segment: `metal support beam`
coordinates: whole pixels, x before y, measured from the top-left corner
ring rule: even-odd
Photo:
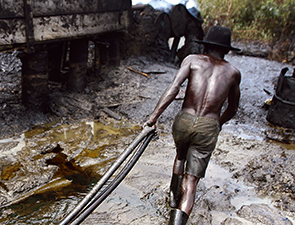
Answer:
[[[35,52],[34,41],[35,43],[34,34],[33,15],[33,13],[31,8],[32,0],[23,0],[24,4],[25,26],[26,24],[26,34],[27,52],[29,53],[33,53]]]

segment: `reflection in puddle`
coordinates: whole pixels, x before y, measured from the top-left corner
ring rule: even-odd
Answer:
[[[17,145],[16,146],[12,148],[7,151],[2,151],[2,148],[0,151],[0,158],[5,156],[10,158],[13,159],[13,155],[14,155],[19,151],[25,146],[25,134],[21,134],[19,137],[15,137],[7,139],[1,140],[0,139],[0,144],[17,143]]]
[[[141,128],[136,125],[131,125],[123,121],[105,120],[107,121],[100,121],[84,122],[76,124],[51,124],[34,129],[19,136],[4,140],[0,140],[0,160],[1,164],[0,189],[0,197],[1,205],[10,204],[0,210],[0,224],[57,224],[68,212],[74,208],[77,204],[85,195],[138,133]],[[23,183],[18,187],[18,181]]]

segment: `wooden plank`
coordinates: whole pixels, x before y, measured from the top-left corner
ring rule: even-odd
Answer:
[[[24,9],[23,11],[24,5],[23,0],[1,0],[0,3],[0,18],[11,18],[20,17],[24,17]]]
[[[32,0],[32,10],[34,17],[51,16],[59,15],[78,14],[86,14],[88,13],[118,11],[131,9],[131,0]],[[0,0],[0,19],[24,17],[23,6],[23,0]]]
[[[76,38],[86,36],[99,34],[113,31],[117,31],[122,29],[126,29],[129,21],[128,16],[128,11],[121,12],[113,12],[95,13],[84,15],[83,14],[54,16],[50,17],[43,17],[33,18],[34,30],[34,38],[36,43],[53,40],[60,39]],[[21,18],[17,19],[5,19],[0,20],[0,45],[7,45],[22,44],[26,43],[26,33],[25,20]]]

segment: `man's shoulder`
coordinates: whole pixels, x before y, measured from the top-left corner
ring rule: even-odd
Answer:
[[[233,78],[237,84],[239,84],[241,80],[241,74],[239,70],[234,66],[228,62],[227,63],[227,71],[229,72],[228,74],[233,77]]]
[[[229,63],[228,63],[230,66],[232,70],[233,74],[235,74],[237,76],[241,76],[240,70],[236,68],[236,67]]]
[[[186,57],[184,60],[184,61],[188,60],[192,60],[192,59],[196,60],[197,59],[201,59],[208,58],[208,55],[200,54],[191,54],[187,56]]]
[[[206,61],[210,58],[206,55],[202,54],[191,54],[189,55],[183,60],[181,64],[182,66],[190,64],[192,65],[193,64],[200,64],[198,63]]]

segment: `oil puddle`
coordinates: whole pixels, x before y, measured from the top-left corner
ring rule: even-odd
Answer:
[[[278,141],[273,140],[272,142],[277,144],[278,145],[282,146],[284,149],[291,150],[295,150],[295,143],[285,143]]]
[[[272,125],[269,125],[269,129],[265,131],[266,138],[272,142],[277,144],[288,150],[295,150],[295,130],[276,126]]]
[[[138,134],[141,128],[137,125],[132,125],[124,120],[120,121],[116,121],[108,118],[97,121],[83,122],[70,124],[54,123],[38,127],[27,132],[19,136],[4,140],[0,140],[0,167],[1,171],[0,178],[0,203],[2,206],[0,210],[0,224],[58,224],[78,203],[111,165],[125,148],[129,145]]]

